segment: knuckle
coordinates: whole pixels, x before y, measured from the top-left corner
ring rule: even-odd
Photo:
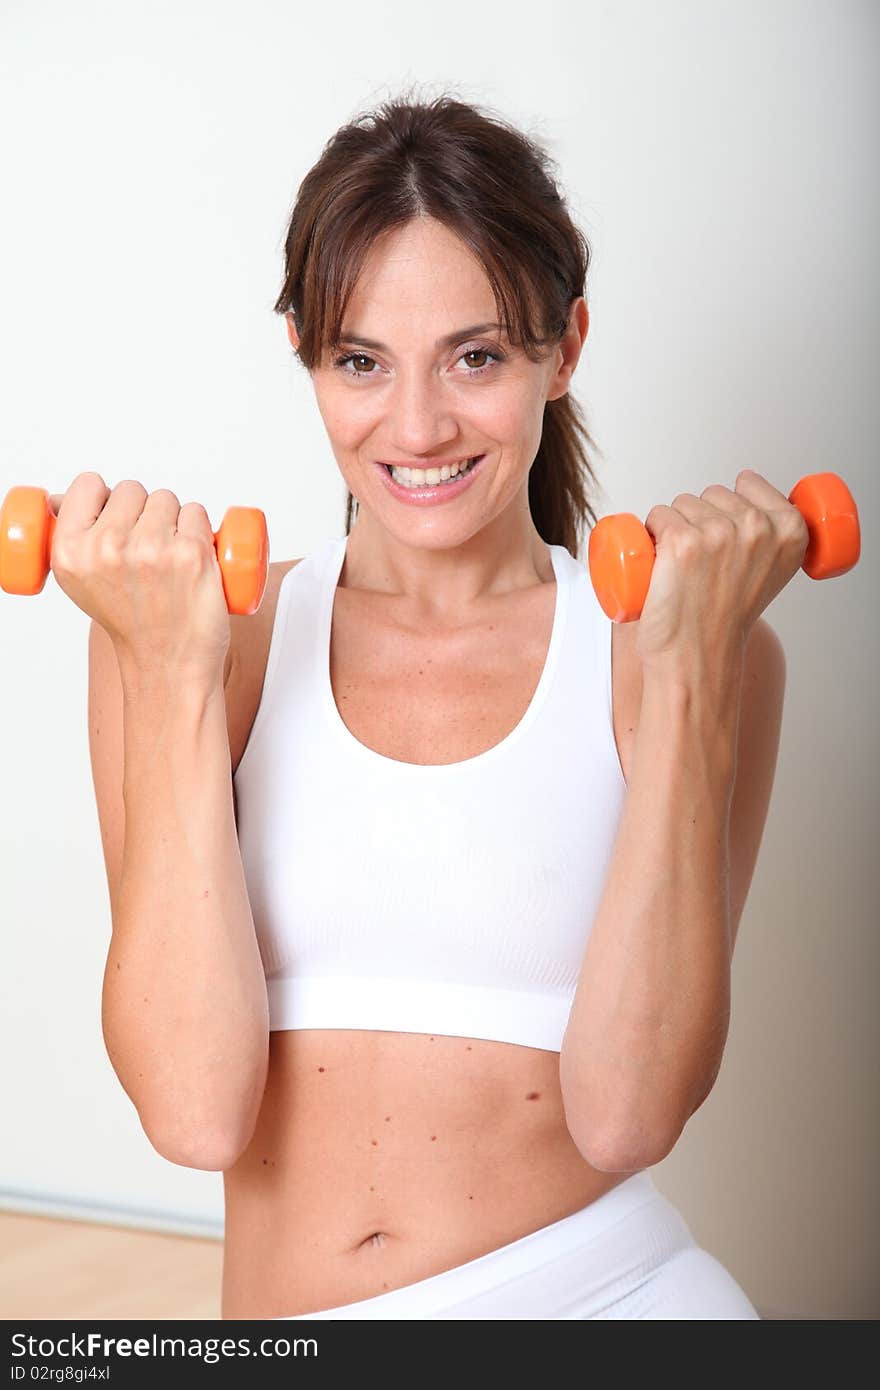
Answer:
[[[673,551],[677,559],[685,563],[694,558],[699,554],[702,548],[700,533],[694,527],[688,527],[669,532],[670,539]]]
[[[747,540],[751,541],[764,540],[772,531],[772,524],[767,514],[759,508],[751,507],[743,513],[740,525],[742,533]]]
[[[106,529],[99,533],[96,539],[96,552],[101,565],[117,566],[121,561],[126,546],[127,538],[126,533],[120,529],[111,527]]]
[[[198,539],[178,533],[172,548],[172,561],[177,568],[186,571],[198,571],[203,563],[204,547]]]
[[[707,545],[713,550],[719,550],[727,546],[733,538],[735,529],[729,520],[721,518],[712,518],[704,525],[704,533]]]
[[[796,545],[808,546],[810,537],[809,530],[806,520],[796,508],[792,508],[792,512],[786,515],[784,526],[786,536]]]
[[[140,571],[156,569],[165,564],[166,556],[166,548],[162,541],[154,536],[144,535],[133,539],[127,558],[134,569]]]
[[[69,541],[56,533],[52,548],[52,568],[57,575],[72,576],[76,566],[76,558]]]

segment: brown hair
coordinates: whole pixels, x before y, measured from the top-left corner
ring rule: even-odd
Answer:
[[[346,306],[372,243],[378,236],[419,216],[430,216],[457,234],[481,263],[494,292],[499,319],[513,342],[533,361],[541,360],[541,348],[559,341],[566,331],[572,299],[584,295],[590,246],[569,215],[550,169],[554,163],[542,146],[499,116],[445,94],[424,102],[402,95],[356,117],[337,131],[300,184],[285,240],[285,278],[274,311],[293,314],[299,336],[298,358],[308,371],[321,362],[324,349],[337,349]],[[596,483],[586,445],[601,453],[588,431],[582,409],[569,393],[545,404],[541,440],[529,474],[528,500],[534,526],[546,544],[560,543],[577,559],[586,520],[596,523],[588,492]],[[358,502],[348,491],[344,528],[349,534]]]

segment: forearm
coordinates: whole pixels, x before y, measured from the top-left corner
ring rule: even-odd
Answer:
[[[673,1145],[690,1114],[709,1093],[720,1064],[729,1024],[731,942],[728,891],[728,827],[736,761],[736,746],[742,666],[733,666],[711,687],[694,677],[672,682],[646,679],[626,797],[601,902],[590,934],[560,1056],[560,1079],[569,1130],[587,1159],[627,1172],[657,1162]]]
[[[152,1142],[173,1161],[213,1167],[212,1154],[222,1157],[255,1118],[265,1081],[269,1031],[265,981],[248,898],[235,826],[223,684],[208,692],[158,680],[125,682],[124,845],[122,871],[103,988],[102,1021],[109,1057]]]

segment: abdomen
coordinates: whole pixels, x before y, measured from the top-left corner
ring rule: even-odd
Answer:
[[[464,1263],[581,1208],[628,1176],[593,1170],[575,1146],[566,1127],[558,1078],[559,1052],[464,1037],[335,1029],[272,1031],[267,1086],[252,1142],[224,1177],[226,1216],[222,1318],[273,1318],[313,1312],[376,1295]]]

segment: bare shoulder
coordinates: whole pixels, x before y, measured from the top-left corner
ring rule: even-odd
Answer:
[[[265,592],[259,609],[253,615],[230,615],[231,637],[225,676],[225,694],[232,769],[236,769],[246,746],[261,697],[281,582],[290,569],[300,563],[299,559],[270,562]]]

